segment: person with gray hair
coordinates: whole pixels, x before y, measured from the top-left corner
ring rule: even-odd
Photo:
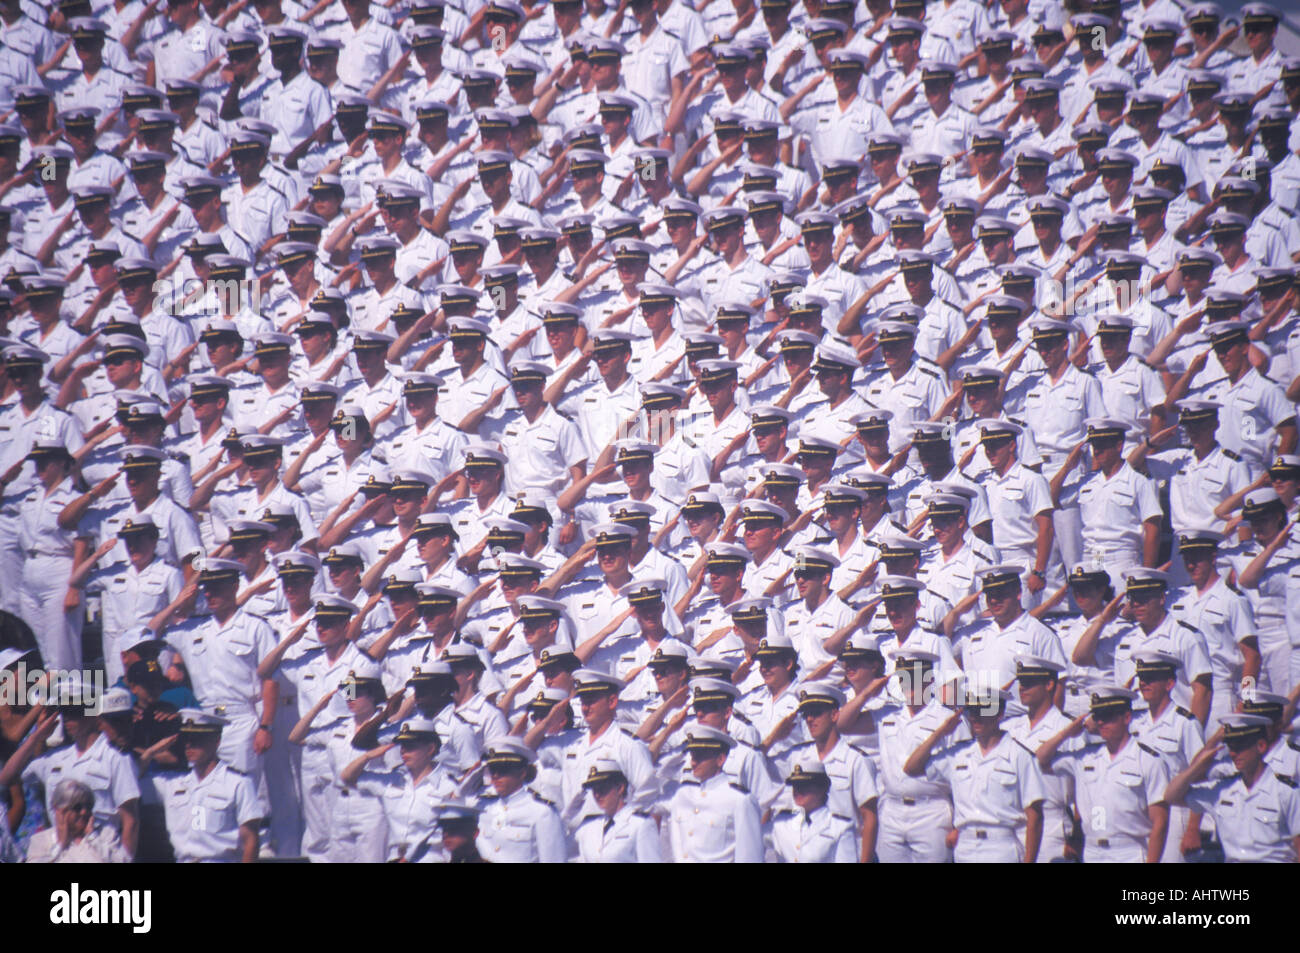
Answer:
[[[126,863],[131,860],[113,826],[96,823],[93,815],[94,795],[88,785],[71,778],[58,782],[50,801],[54,818],[54,826],[39,832],[32,838],[26,858],[26,863]]]

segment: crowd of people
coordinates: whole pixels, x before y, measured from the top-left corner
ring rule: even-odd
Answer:
[[[612,862],[1295,862],[1300,841],[1300,545],[1291,528],[1300,510],[1300,61],[1278,50],[1282,11],[1250,2],[1236,20],[1212,4],[1151,0],[503,0],[0,0],[0,800],[0,858],[11,861]]]

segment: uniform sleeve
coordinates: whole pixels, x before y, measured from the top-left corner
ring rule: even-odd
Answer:
[[[1142,365],[1140,376],[1142,406],[1148,408],[1154,407],[1163,403],[1166,398],[1166,392],[1159,374],[1153,369],[1146,365]]]
[[[1024,487],[1028,512],[1033,516],[1053,512],[1055,508],[1051,502],[1050,493],[1050,487],[1047,480],[1039,474],[1035,473],[1025,481]]]
[[[50,754],[45,754],[34,759],[25,767],[21,775],[22,780],[29,783],[34,781],[44,787],[48,787],[47,780],[50,764]]]
[[[1232,461],[1225,478],[1224,493],[1228,495],[1232,495],[1243,490],[1251,484],[1252,478],[1249,468],[1243,460]]]
[[[1023,750],[1017,770],[1022,808],[1027,808],[1035,803],[1045,801],[1047,792],[1042,773],[1036,757],[1027,750]]]
[[[1037,631],[1037,637],[1035,641],[1035,652],[1068,669],[1070,664],[1065,655],[1060,638],[1053,630],[1040,623],[1041,627]]]
[[[257,618],[254,635],[257,657],[259,662],[274,650],[278,643],[276,635],[269,623],[262,619]]]
[[[202,552],[203,546],[199,532],[193,518],[177,506],[169,520],[169,526],[173,556],[177,565],[183,562],[186,558]]]
[[[263,807],[256,796],[252,783],[249,778],[242,776],[237,776],[237,782],[234,789],[234,800],[237,822],[240,826],[255,822],[263,817]]]
[[[949,784],[952,772],[952,765],[954,750],[954,746],[950,745],[932,754],[925,768],[924,778],[928,781]],[[907,757],[911,757],[911,752],[908,752]]]
[[[629,744],[625,745],[621,760],[631,786],[629,801],[635,809],[649,811],[659,797],[659,780],[649,755],[648,747],[638,739],[629,739]]]
[[[675,42],[668,45],[670,50],[669,54],[669,61],[667,65],[670,77],[675,77],[689,71],[690,65],[680,42]]]
[[[140,790],[134,763],[129,755],[122,754],[118,757],[114,757],[112,763],[112,776],[110,782],[110,788],[114,806],[120,809],[126,803],[140,798]]]
[[[1145,757],[1146,769],[1144,776],[1147,802],[1148,806],[1166,803],[1164,793],[1168,786],[1171,779],[1165,759],[1155,756]]]
[[[1191,811],[1214,816],[1221,793],[1225,785],[1225,781],[1231,784],[1231,779],[1219,779],[1202,781],[1191,785],[1184,800],[1186,807]]]
[[[1096,378],[1090,375],[1086,375],[1086,382],[1083,395],[1085,410],[1085,417],[1102,417],[1107,415],[1102,395],[1102,389]]]
[[[314,128],[318,128],[332,118],[333,108],[329,91],[322,85],[313,80],[312,87],[313,94],[310,98],[308,111],[310,123]],[[296,141],[292,146],[297,146]]]
[[[1141,521],[1145,522],[1152,519],[1159,519],[1163,514],[1155,488],[1151,480],[1138,474],[1135,483],[1135,495]]]
[[[760,818],[756,801],[750,795],[741,795],[737,799],[734,817],[735,831],[735,849],[734,862],[738,864],[753,863],[762,863],[764,854]]]
[[[1262,390],[1259,405],[1266,415],[1269,422],[1274,428],[1288,421],[1294,421],[1296,414],[1295,405],[1288,401],[1282,389],[1275,384],[1270,384]]]
[[[1064,750],[1064,746],[1058,750],[1050,764],[1050,773],[1056,776],[1062,776],[1075,777],[1080,763],[1080,759],[1087,748],[1081,746],[1075,750]]]
[[[1279,801],[1281,827],[1288,837],[1300,836],[1300,791],[1294,788],[1287,787]]]
[[[563,420],[557,435],[563,461],[566,467],[572,467],[589,459],[587,449],[577,428],[571,421]]]
[[[1184,671],[1187,675],[1189,682],[1212,674],[1205,635],[1197,629],[1185,629],[1179,625],[1186,637],[1186,642],[1180,655]]]
[[[1182,718],[1181,756],[1183,768],[1187,766],[1205,744],[1204,733],[1199,720],[1194,718]]]
[[[294,510],[305,542],[316,539],[319,533],[316,523],[311,515],[309,507],[305,499],[299,495],[295,494],[290,498],[290,504]]]
[[[867,806],[870,802],[877,799],[880,793],[875,770],[869,758],[865,754],[854,759],[854,763],[851,769],[851,782],[856,806],[860,808]]]
[[[1228,629],[1235,643],[1239,643],[1248,638],[1257,636],[1253,614],[1249,601],[1246,597],[1233,593],[1233,598],[1226,601]],[[1288,594],[1288,600],[1293,597],[1295,593]],[[1293,636],[1293,645],[1297,640]]]
[[[559,815],[554,808],[547,806],[545,810],[539,814],[534,827],[538,855],[540,863],[564,863],[567,857],[567,849],[562,822]]]

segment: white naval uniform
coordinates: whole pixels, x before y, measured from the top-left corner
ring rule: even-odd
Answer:
[[[54,818],[52,800],[55,789],[59,782],[70,779],[78,781],[90,788],[94,798],[94,817],[96,821],[121,829],[118,809],[128,802],[139,799],[141,794],[135,765],[130,755],[113,746],[106,735],[100,733],[84,752],[78,752],[75,743],[49,751],[31,761],[24,770],[22,776],[24,781],[38,781],[44,790],[46,817]]]
[[[1032,422],[1035,437],[1044,461],[1042,474],[1050,481],[1058,472],[1068,454],[1085,435],[1084,419],[1106,415],[1101,388],[1096,379],[1068,363],[1060,378],[1054,383],[1046,370],[1027,379],[1022,386],[1026,392],[1020,415]],[[1065,565],[1073,566],[1080,563],[1083,551],[1080,513],[1077,505],[1063,501],[1053,516],[1059,550]]]
[[[19,400],[0,412],[0,473],[4,473],[28,455],[36,441],[52,441],[63,446],[72,454],[83,445],[81,430],[75,418],[45,400],[29,415]],[[37,483],[34,465],[25,464],[11,483],[5,487],[0,510],[0,609],[17,614],[20,606],[22,569],[26,556],[21,547],[19,536],[18,504]]]
[[[1069,777],[1047,774],[1042,777],[1046,794],[1043,804],[1043,832],[1037,859],[1037,863],[1049,863],[1063,856],[1069,831],[1071,805],[1073,801],[1073,788]],[[1003,724],[1004,729],[1031,752],[1036,752],[1039,747],[1069,725],[1070,719],[1052,704],[1036,724],[1031,725],[1027,714],[1008,719]],[[1060,750],[1071,751],[1080,747],[1079,739],[1067,739]],[[1019,835],[1023,843],[1025,831],[1021,830]]]
[[[1287,421],[1295,422],[1296,406],[1286,399],[1283,388],[1252,367],[1234,385],[1226,376],[1194,392],[1190,396],[1220,402],[1218,440],[1222,445],[1237,452],[1250,469],[1252,480],[1269,465],[1277,440],[1276,426]]]
[[[506,797],[489,796],[483,799],[484,810],[480,820],[476,846],[482,858],[491,863],[564,863],[567,855],[564,827],[554,805],[527,786]]]
[[[545,405],[537,420],[531,424],[520,410],[508,412],[504,418],[486,420],[480,429],[480,434],[485,441],[499,442],[507,460],[505,471],[505,490],[514,498],[528,491],[537,491],[552,501],[570,482],[569,469],[587,460],[588,451],[575,424],[561,416],[551,405]]]
[[[277,644],[273,631],[265,620],[240,608],[223,626],[214,616],[196,617],[167,630],[165,638],[183,659],[195,694],[205,711],[215,711],[228,719],[223,731],[218,755],[223,762],[247,774],[260,774],[261,758],[253,752],[253,738],[260,723],[261,681],[255,672],[261,661]],[[268,723],[274,713],[264,713]]]
[[[612,816],[602,814],[588,814],[581,822],[574,835],[580,861],[584,863],[662,863],[662,853],[659,833],[653,818],[648,814],[625,805]]]
[[[855,832],[860,831],[862,825],[861,810],[877,802],[881,792],[874,762],[866,751],[841,737],[832,750],[823,755],[818,754],[815,742],[810,740],[793,747],[783,756],[780,773],[787,776],[800,759],[817,758],[821,761],[831,782],[828,804],[834,813],[849,819]]]
[[[1041,773],[1033,754],[1007,732],[987,753],[982,752],[979,742],[973,739],[953,744],[933,755],[926,767],[925,776],[928,780],[945,781],[951,788],[954,810],[954,825],[960,834],[953,856],[956,863],[1020,862],[1025,855],[1015,829],[1023,822],[1026,809],[1045,800],[1046,794]]]
[[[1153,717],[1150,709],[1134,715],[1130,728],[1132,735],[1165,758],[1171,777],[1183,771],[1204,745],[1204,735],[1199,722],[1190,711],[1168,701],[1159,717]],[[1188,808],[1171,806],[1169,830],[1161,863],[1184,863],[1181,843],[1189,818]]]
[[[799,810],[780,810],[770,824],[771,845],[780,863],[856,863],[859,856],[854,828],[849,818],[832,812],[828,806],[824,805],[810,812]]]
[[[1104,743],[1088,745],[1074,752],[1058,752],[1052,763],[1052,772],[1070,775],[1074,781],[1077,807],[1084,831],[1085,842],[1083,859],[1085,863],[1144,863],[1151,826],[1148,806],[1164,802],[1164,792],[1170,780],[1167,762],[1155,751],[1131,736],[1113,758]]]
[[[1275,773],[1265,765],[1262,774],[1250,788],[1239,773],[1220,779],[1201,782],[1192,786],[1185,800],[1188,808],[1213,817],[1226,860],[1231,863],[1251,862],[1296,863],[1295,838],[1300,835],[1300,793],[1294,780]]]
[[[33,484],[18,506],[19,544],[24,551],[18,615],[31,627],[45,666],[51,669],[80,670],[82,666],[81,634],[84,621],[84,611],[80,605],[69,612],[64,610],[64,598],[72,571],[76,538],[92,535],[83,529],[63,530],[56,524],[60,513],[80,497],[70,476],[47,494],[40,484]]]
[[[754,797],[730,780],[724,771],[713,777],[702,782],[693,777],[684,779],[668,806],[669,843],[673,863],[760,863],[764,859],[760,813]]]
[[[824,649],[824,643],[840,629],[852,622],[856,612],[832,592],[815,608],[809,609],[804,598],[790,604],[785,610],[785,632],[798,650],[800,667],[804,671],[810,671],[833,657]]]
[[[585,814],[600,810],[582,785],[597,760],[608,759],[620,764],[628,781],[628,801],[635,809],[648,811],[658,799],[661,780],[656,774],[647,746],[630,732],[616,723],[608,725],[599,738],[592,740],[588,731],[581,734],[564,753],[561,783],[562,798],[558,806],[566,825],[572,830]]]
[[[312,862],[324,861],[329,845],[331,819],[333,815],[336,775],[327,748],[327,730],[317,729],[310,734],[302,751],[301,766],[301,788],[303,821],[302,850]],[[338,688],[352,671],[362,676],[376,675],[376,664],[353,644],[348,643],[332,663],[322,647],[282,661],[279,672],[292,685],[297,697],[297,717],[304,717],[324,695]],[[344,693],[335,694],[317,718],[324,727],[341,720],[351,721]]]
[[[1059,639],[1054,632],[1030,614],[1022,613],[1002,630],[992,619],[986,619],[962,631],[957,639],[956,652],[968,677],[975,677],[977,672],[984,685],[991,677],[996,683],[993,687],[1002,688],[1016,676],[1016,656],[1022,654],[1032,655],[1053,661],[1065,668],[1067,664]],[[1018,714],[1019,703],[1008,702],[1008,709]]]
[[[1295,639],[1296,647],[1293,652],[1291,637],[1288,632],[1288,615],[1294,612],[1295,603],[1287,600],[1289,575],[1300,562],[1300,543],[1293,537],[1272,556],[1255,587],[1244,590],[1253,610],[1262,661],[1260,682],[1274,692],[1287,694],[1292,684],[1291,675],[1300,654],[1300,638]],[[1231,561],[1239,575],[1264,548],[1259,541],[1252,538]]]
[[[237,862],[241,859],[239,830],[242,825],[253,823],[266,815],[266,806],[258,800],[252,778],[219,761],[203,779],[193,770],[178,777],[159,777],[156,782],[162,799],[169,836],[178,862]]]
[[[1153,482],[1124,462],[1111,478],[1099,470],[1092,471],[1079,486],[1076,499],[1079,507],[1083,561],[1086,565],[1107,570],[1117,591],[1123,588],[1122,571],[1142,564],[1145,521],[1159,518],[1162,513]]]
[[[179,570],[156,557],[139,572],[130,562],[109,565],[97,570],[86,582],[87,591],[100,591],[103,655],[108,681],[113,684],[124,675],[119,637],[130,628],[145,625],[177,596],[184,584],[184,577]]]
[[[878,727],[881,798],[879,804],[879,827],[877,841],[877,856],[882,863],[947,862],[952,856],[946,842],[946,836],[952,825],[952,807],[948,785],[936,779],[908,776],[902,766],[913,753],[951,714],[934,699],[914,713],[907,706],[888,706],[873,714]]]
[[[457,787],[442,765],[436,762],[417,784],[405,767],[385,772],[364,771],[357,783],[358,791],[364,796],[378,797],[388,829],[386,857],[389,862],[401,859],[414,863],[430,863],[439,861],[443,855],[436,825],[438,804],[457,795]]]
[[[1204,636],[1212,673],[1212,693],[1210,713],[1205,726],[1208,734],[1215,733],[1222,716],[1235,710],[1242,673],[1243,659],[1240,642],[1256,636],[1253,610],[1245,594],[1228,582],[1226,576],[1220,576],[1203,594],[1188,586],[1173,593],[1169,601],[1169,612],[1199,630]]]
[[[1192,682],[1208,676],[1213,684],[1212,670],[1205,638],[1201,632],[1172,613],[1167,613],[1159,625],[1148,634],[1140,626],[1133,624],[1120,628],[1106,630],[1104,654],[1108,656],[1116,684],[1129,684],[1136,674],[1136,664],[1133,659],[1134,654],[1145,651],[1160,652],[1178,658],[1181,663],[1172,695],[1176,704],[1190,708],[1192,701]],[[1146,707],[1144,702],[1139,698],[1134,705],[1135,709]]]

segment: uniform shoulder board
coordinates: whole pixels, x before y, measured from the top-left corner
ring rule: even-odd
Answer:
[[[738,746],[743,746],[755,750],[760,750],[756,744],[737,738],[735,740]]]
[[[1242,591],[1234,582],[1230,581],[1225,578],[1225,585],[1234,593],[1244,596]]]
[[[865,757],[869,758],[871,757],[870,753],[858,745],[857,744],[849,743],[849,747],[853,750],[857,752]]]
[[[480,798],[483,801],[493,801],[500,800],[500,796],[495,793],[490,793],[481,795]]]
[[[1236,461],[1241,461],[1241,456],[1233,450],[1226,448],[1221,448],[1223,455],[1229,459]]]
[[[751,721],[748,717],[741,713],[733,710],[732,717],[745,724],[752,725]]]
[[[775,818],[777,819],[796,816],[797,812],[793,809],[789,808],[783,808],[776,811]]]
[[[916,366],[919,371],[930,376],[942,381],[943,380],[942,376],[939,372],[917,362]]]
[[[729,783],[730,787],[745,794],[749,794],[750,793],[748,788],[741,784],[733,781]]]
[[[272,190],[279,194],[288,201],[288,197],[283,190],[268,180],[262,179],[263,183],[267,185]]]
[[[118,70],[104,62],[103,67],[108,69],[112,73],[125,77],[132,82],[135,82],[135,77],[131,74]]]
[[[1012,737],[1012,740],[1029,754],[1036,757],[1036,752],[1030,748],[1017,738]]]
[[[1029,426],[1026,420],[1008,415],[1006,419],[1010,422],[1014,423],[1023,428]]]
[[[471,722],[460,713],[456,711],[453,711],[452,714],[455,718],[467,725],[473,727],[475,723]]]
[[[1275,777],[1284,784],[1292,788],[1300,788],[1300,783],[1298,783],[1296,779],[1291,776],[1279,773],[1275,773]]]
[[[985,562],[992,563],[991,558],[987,555],[983,553],[978,550],[973,549],[972,552],[976,558]]]
[[[832,817],[838,820],[848,823],[852,823],[851,819],[843,815],[836,813],[832,812]]]
[[[249,777],[248,773],[232,766],[227,763],[225,766],[229,772],[242,777]]]
[[[168,456],[174,461],[188,463],[190,459],[189,455],[182,451],[168,451]]]
[[[957,305],[945,298],[939,298],[942,302],[957,311],[962,312],[964,311],[964,308],[958,305]],[[947,271],[946,267],[944,270]]]
[[[660,28],[661,28],[665,34],[679,41],[681,40],[680,35],[676,32],[667,29],[662,27],[662,24]]]
[[[1290,738],[1287,743],[1290,748],[1297,751],[1300,751],[1300,741],[1295,738]]]
[[[636,738],[635,733],[623,726],[620,726],[621,732],[629,737]]]
[[[682,779],[681,784],[684,785],[690,785],[699,786],[700,782],[696,779],[692,777]]]
[[[530,792],[535,800],[548,806],[554,808],[556,806],[554,802],[542,796],[534,790],[530,791]]]
[[[651,818],[652,816],[650,813],[642,810],[634,810],[633,812],[634,816],[646,818]]]
[[[808,740],[797,744],[791,749],[805,748],[813,745],[816,743],[812,740]]]
[[[603,815],[595,813],[591,813],[584,816],[579,823],[581,824],[585,824],[591,821],[601,818]]]
[[[1175,709],[1177,713],[1187,719],[1194,719],[1195,717],[1192,712],[1180,706],[1176,706]]]
[[[1180,626],[1190,631],[1195,632],[1200,632],[1197,628],[1184,621],[1180,619],[1177,622]]]
[[[1160,756],[1157,751],[1144,743],[1139,741],[1137,746],[1142,750],[1153,756],[1158,757]]]

